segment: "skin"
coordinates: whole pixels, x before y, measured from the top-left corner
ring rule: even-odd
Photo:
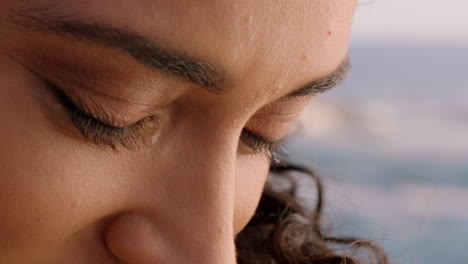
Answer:
[[[234,239],[253,215],[266,180],[269,162],[265,155],[254,152],[238,138],[244,128],[262,137],[275,140],[281,139],[312,95],[287,99],[283,97],[307,83],[324,77],[333,72],[346,57],[348,33],[356,3],[350,0],[238,1],[207,0],[70,1],[23,1],[3,0],[0,9],[0,142],[0,263],[235,263]],[[216,94],[199,85],[168,76],[145,67],[119,50],[23,28],[10,22],[11,10],[30,10],[35,8],[51,8],[54,12],[92,23],[98,22],[161,41],[168,47],[221,68],[227,77],[225,82],[226,92]],[[156,127],[148,127],[134,140],[135,146],[130,149],[97,145],[84,138],[70,120],[64,109],[44,87],[37,76],[49,78],[64,86],[67,94],[84,109],[118,127],[124,127],[154,114],[158,121]]]

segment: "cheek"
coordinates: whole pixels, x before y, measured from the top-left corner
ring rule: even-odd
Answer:
[[[234,232],[237,234],[245,227],[255,212],[263,190],[269,169],[269,164],[266,158],[260,158],[253,155],[240,155],[237,161],[235,194],[234,215]]]
[[[2,214],[0,221],[0,248],[14,247],[16,243],[23,243],[28,240],[32,240],[44,234],[37,233],[37,226],[42,226],[52,212],[61,195],[54,189],[55,181],[50,171],[54,164],[60,164],[60,157],[55,157],[48,167],[43,158],[53,156],[53,149],[48,147],[41,149],[50,137],[40,124],[41,115],[32,99],[31,93],[33,81],[25,79],[26,74],[15,65],[2,57],[0,67],[0,76],[7,77],[1,79],[0,84],[0,140],[1,147],[0,152],[0,207]]]
[[[102,161],[99,163],[96,158],[79,151],[70,151],[70,140],[48,126],[49,122],[46,117],[33,93],[38,84],[24,69],[13,63],[5,63],[6,59],[0,58],[0,75],[6,78],[0,78],[0,125],[0,250],[0,263],[12,263],[1,261],[11,252],[22,251],[25,258],[30,254],[37,256],[38,262],[41,257],[46,258],[47,251],[52,245],[51,241],[58,241],[75,233],[83,224],[97,217],[104,209],[101,205],[108,195],[104,191],[109,184],[109,177],[93,177],[97,174],[108,175]],[[84,238],[91,251],[99,247],[89,238]],[[94,173],[90,173],[90,167],[94,169]],[[34,252],[26,251],[34,248]],[[54,248],[55,251],[63,248]]]

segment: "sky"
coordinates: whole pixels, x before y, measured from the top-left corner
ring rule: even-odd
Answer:
[[[351,43],[375,43],[420,44],[425,42],[447,44],[468,44],[468,1],[464,0],[359,0],[360,4],[356,12],[351,38]]]
[[[298,131],[302,131],[305,139],[298,139],[289,155],[291,160],[302,159],[304,164],[314,167],[324,181],[326,192],[326,206],[331,220],[336,220],[334,231],[343,234],[374,239],[386,249],[393,263],[429,264],[450,263],[467,263],[468,211],[464,209],[468,200],[468,142],[466,138],[468,127],[468,80],[465,76],[468,68],[468,0],[359,0],[361,4],[358,8],[351,33],[350,52],[353,67],[343,85],[313,99],[302,115]],[[301,195],[310,199],[314,198],[313,186],[300,185],[304,191]]]

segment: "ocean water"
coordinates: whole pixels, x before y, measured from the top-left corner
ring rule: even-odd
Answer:
[[[348,78],[342,86],[315,98],[305,110],[297,129],[291,137],[289,147],[290,159],[302,162],[314,168],[322,175],[326,188],[326,217],[337,233],[344,235],[353,235],[374,240],[385,247],[393,263],[428,264],[453,263],[468,263],[468,176],[468,46],[433,45],[423,44],[410,46],[400,45],[367,45],[354,43],[349,50],[353,66]],[[313,198],[314,189],[309,186],[300,191],[303,196]]]

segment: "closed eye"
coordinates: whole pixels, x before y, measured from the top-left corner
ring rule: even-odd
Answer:
[[[97,145],[107,145],[116,150],[117,146],[121,145],[127,149],[131,149],[138,145],[143,131],[147,128],[150,122],[155,122],[156,117],[147,117],[125,127],[119,127],[112,125],[89,114],[83,110],[68,97],[63,91],[63,90],[53,83],[42,78],[41,80],[57,100],[59,104],[63,106],[73,124],[87,141],[91,141]]]
[[[148,127],[150,122],[155,122],[155,117],[147,117],[125,127],[117,127],[95,117],[83,110],[75,103],[55,84],[41,77],[43,83],[54,96],[57,100],[65,109],[73,124],[87,141],[90,141],[97,145],[107,145],[116,151],[118,144],[128,149],[132,149],[141,142],[142,132]],[[284,143],[282,140],[278,141],[271,141],[255,134],[246,129],[241,132],[240,140],[251,149],[254,154],[262,154],[271,159],[276,154],[281,153]]]
[[[271,141],[263,138],[253,133],[246,129],[241,132],[240,140],[244,143],[251,148],[254,153],[266,155],[266,156],[271,162],[275,162],[276,157],[282,155],[284,151],[286,143],[284,139],[276,141]]]

